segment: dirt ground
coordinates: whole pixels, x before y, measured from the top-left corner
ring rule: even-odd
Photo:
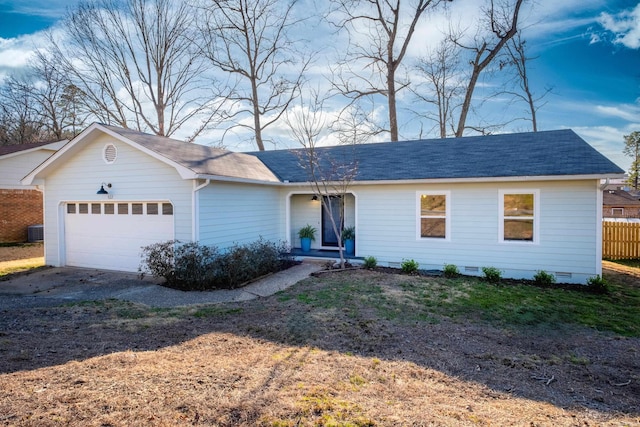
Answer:
[[[381,319],[365,304],[349,301],[342,312],[303,302],[309,292],[331,295],[331,283],[312,277],[281,294],[249,302],[181,309],[151,310],[143,306],[113,301],[0,311],[0,425],[41,426],[209,425],[220,426],[419,426],[490,425],[553,426],[640,425],[640,340],[579,327],[503,328],[471,319],[461,321],[435,317],[432,322],[405,322]],[[376,272],[357,271],[348,273],[384,288],[386,297],[403,298],[403,291],[394,275]],[[639,287],[637,270],[607,266],[607,278]]]
[[[6,263],[14,261],[19,261],[29,259],[39,258],[44,256],[44,249],[42,243],[33,243],[31,244],[24,244],[12,246],[0,246],[0,263]]]

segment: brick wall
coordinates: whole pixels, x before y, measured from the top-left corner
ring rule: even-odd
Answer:
[[[8,190],[0,189],[0,243],[9,242],[26,242],[28,235],[27,226],[43,223],[43,200],[42,193],[36,190]]]

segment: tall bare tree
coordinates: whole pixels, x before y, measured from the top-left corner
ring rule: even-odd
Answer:
[[[243,127],[251,130],[259,151],[265,150],[263,130],[279,120],[292,102],[298,96],[305,72],[310,62],[310,55],[304,55],[296,49],[296,41],[291,37],[295,28],[301,21],[292,13],[297,1],[265,0],[202,0],[200,6],[204,12],[204,20],[200,23],[202,52],[213,66],[230,76],[233,81],[232,88],[227,95],[228,99],[236,102],[239,106],[233,116],[237,118],[235,126]],[[247,116],[251,117],[250,123],[243,121]]]
[[[82,93],[69,79],[65,73],[41,51],[37,51],[28,68],[32,86],[31,93],[35,102],[38,106],[42,124],[45,131],[51,138],[60,140],[66,138],[72,138],[82,129],[88,120],[87,113],[81,108]]]
[[[31,81],[25,76],[12,75],[5,81],[0,89],[0,145],[6,145],[25,144],[37,142],[47,139],[48,136],[43,128],[42,120],[38,105],[35,99],[33,86]]]
[[[52,61],[65,72],[75,87],[82,91],[86,108],[100,121],[152,132],[158,135],[170,136],[183,127],[194,129],[192,139],[216,119],[220,105],[215,103],[218,97],[203,93],[207,89],[203,77],[205,67],[193,46],[194,12],[182,1],[160,0],[89,0],[81,3],[67,17],[63,25],[64,37],[61,42],[50,36]]]
[[[482,73],[494,60],[506,45],[517,33],[520,10],[524,0],[489,0],[489,6],[484,9],[484,18],[481,22],[481,27],[474,39],[472,44],[468,45],[463,42],[458,35],[452,37],[452,41],[472,55],[470,60],[471,70],[460,112],[455,133],[455,137],[462,137],[467,126],[467,119],[476,86]]]
[[[547,87],[542,95],[536,97],[530,84],[529,74],[527,66],[533,58],[528,57],[526,53],[526,41],[522,37],[521,31],[518,31],[506,46],[506,58],[500,63],[501,68],[510,66],[514,68],[515,74],[516,85],[520,90],[511,92],[514,97],[523,101],[526,103],[532,127],[533,132],[537,132],[538,128],[537,113],[538,109],[547,103],[539,103],[552,89]]]
[[[436,110],[435,115],[429,112],[415,111],[419,115],[423,115],[429,119],[435,121],[440,138],[445,138],[454,132],[454,118],[455,110],[459,107],[458,100],[464,92],[464,86],[461,71],[461,64],[460,49],[449,39],[445,39],[424,57],[419,59],[416,64],[416,70],[426,81],[411,89],[421,104],[433,105]]]
[[[409,85],[408,79],[400,79],[399,73],[404,59],[415,32],[416,26],[427,9],[438,4],[441,0],[416,0],[404,8],[399,0],[332,0],[333,10],[329,17],[336,27],[347,32],[349,41],[343,60],[339,62],[338,69],[334,71],[332,79],[334,88],[354,103],[363,98],[377,95],[386,97],[388,113],[390,140],[397,141],[399,137],[396,99],[397,93]]]

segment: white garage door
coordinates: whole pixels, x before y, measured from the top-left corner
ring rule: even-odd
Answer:
[[[157,242],[174,239],[174,220],[172,203],[163,202],[77,202],[66,204],[65,215],[65,237],[66,265],[73,266],[136,272],[140,264],[141,247]]]

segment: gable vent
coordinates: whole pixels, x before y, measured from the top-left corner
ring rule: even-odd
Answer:
[[[116,159],[117,155],[117,151],[116,146],[112,144],[109,144],[104,147],[103,153],[103,157],[104,161],[108,164],[114,163]]]

